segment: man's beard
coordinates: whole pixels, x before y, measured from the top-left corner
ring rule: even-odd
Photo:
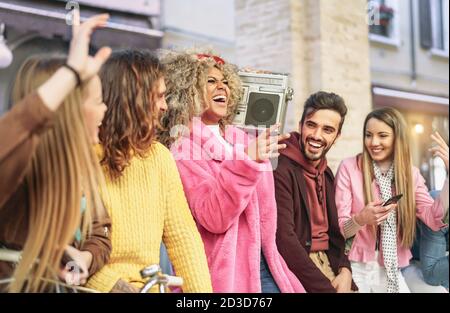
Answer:
[[[308,151],[307,150],[304,143],[302,139],[300,139],[300,143],[301,151],[305,157],[307,159],[310,161],[316,161],[321,159],[325,157],[327,153],[331,148],[333,144],[330,145],[330,146],[323,148],[322,152],[318,155],[313,155]],[[307,140],[308,139],[304,140],[307,141]]]
[[[157,114],[156,112],[156,117],[153,118],[153,126],[159,128],[161,128],[163,124],[164,123],[163,118],[165,114],[164,112],[158,112]]]

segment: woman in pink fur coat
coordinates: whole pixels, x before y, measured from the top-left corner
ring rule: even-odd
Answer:
[[[216,56],[207,54],[181,53],[171,52],[162,59],[166,67],[167,101],[169,109],[161,124],[166,130],[161,133],[160,140],[170,148],[176,160],[188,201],[204,243],[214,292],[256,293],[265,292],[305,292],[302,285],[288,267],[278,251],[275,239],[277,220],[272,169],[269,158],[278,156],[278,150],[286,147],[278,141],[285,139],[290,135],[270,135],[277,130],[278,124],[264,131],[256,138],[251,138],[230,123],[241,93],[241,83],[235,67]]]

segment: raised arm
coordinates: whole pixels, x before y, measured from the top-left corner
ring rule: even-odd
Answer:
[[[208,161],[200,160],[178,160],[177,164],[192,214],[198,223],[210,232],[220,234],[226,232],[237,219],[247,206],[255,189],[261,174],[258,170],[258,164],[250,160],[227,160],[222,162],[218,173],[214,173],[209,167]]]
[[[177,165],[179,169],[188,201],[193,215],[199,224],[210,232],[219,234],[227,231],[245,209],[250,201],[261,175],[261,166],[267,167],[269,158],[279,155],[278,150],[287,147],[279,142],[289,137],[289,134],[279,135],[272,134],[280,127],[275,125],[264,131],[243,150],[235,149],[233,159],[222,161],[219,166],[219,172],[212,168],[215,161],[199,160],[192,160],[192,158],[178,158]]]
[[[72,39],[70,44],[70,48],[67,60],[68,67],[62,67],[55,72],[44,84],[39,87],[37,91],[43,102],[50,110],[55,111],[66,97],[76,86],[78,82],[78,75],[81,82],[87,81],[98,73],[99,69],[109,56],[111,52],[111,48],[105,47],[101,48],[94,57],[88,55],[90,39],[91,35],[96,28],[105,26],[109,17],[107,14],[96,15],[88,19],[80,25],[79,11],[74,9],[74,19],[72,29]],[[71,67],[75,72],[70,69]]]
[[[37,91],[27,96],[18,103],[8,112],[3,115],[0,119],[0,163],[0,207],[4,204],[21,183],[38,143],[39,135],[49,127],[54,117],[54,113],[67,95],[75,88],[77,81],[76,74],[64,66],[55,72]],[[87,80],[97,73],[100,67],[110,54],[110,48],[102,48],[95,57],[88,57],[88,48],[90,36],[94,28],[104,26],[109,15],[99,15],[89,19],[75,30],[68,58],[68,64],[77,71],[82,80]]]

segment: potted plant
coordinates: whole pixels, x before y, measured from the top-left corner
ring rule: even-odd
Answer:
[[[382,4],[378,7],[379,15],[379,23],[376,23],[372,25],[370,25],[370,31],[371,33],[384,36],[389,37],[389,32],[391,24],[391,22],[394,16],[394,11],[391,7],[384,5],[386,4]]]
[[[390,7],[387,6],[383,4],[382,3],[379,7],[380,25],[385,26],[389,26],[390,22],[394,16],[394,10]]]

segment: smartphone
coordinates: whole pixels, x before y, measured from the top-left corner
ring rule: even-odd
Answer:
[[[402,198],[403,194],[399,194],[399,195],[394,196],[389,199],[382,204],[382,206],[388,206],[388,205],[396,203]]]

